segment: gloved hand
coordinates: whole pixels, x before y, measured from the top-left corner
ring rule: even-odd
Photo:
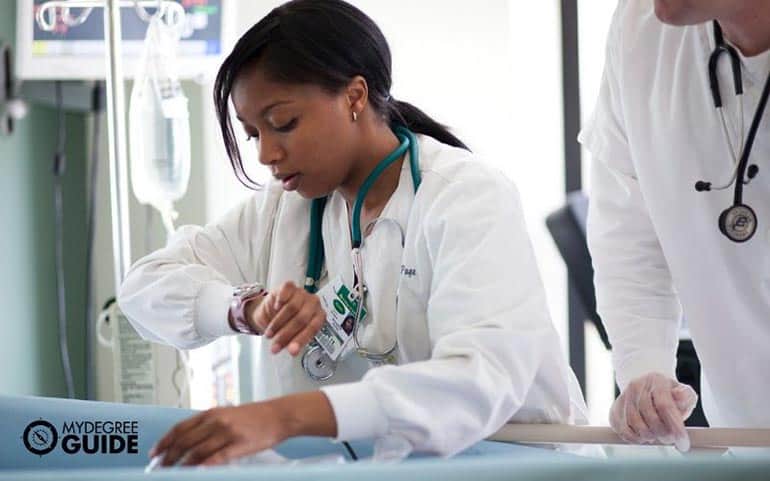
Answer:
[[[640,444],[658,441],[665,444],[674,444],[681,453],[690,450],[690,441],[684,426],[684,421],[692,414],[697,402],[697,395],[691,387],[658,373],[648,373],[630,382],[614,403],[610,412],[610,423],[613,430],[626,442]]]

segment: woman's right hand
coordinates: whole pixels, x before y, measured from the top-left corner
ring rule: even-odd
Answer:
[[[246,316],[252,326],[259,332],[272,341],[271,352],[275,355],[285,348],[293,356],[297,356],[321,328],[326,320],[326,314],[321,305],[320,298],[291,282],[286,282],[277,289],[270,292],[254,307],[247,311]]]

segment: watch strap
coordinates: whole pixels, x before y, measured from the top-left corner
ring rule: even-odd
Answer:
[[[267,292],[261,284],[256,283],[235,287],[228,314],[228,323],[233,331],[240,333],[255,335],[261,335],[261,333],[256,331],[249,323],[246,318],[246,309],[248,304],[254,300],[266,296]]]

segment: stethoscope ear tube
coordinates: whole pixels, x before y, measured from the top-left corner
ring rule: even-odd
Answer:
[[[708,68],[710,88],[715,108],[722,108],[722,101],[719,84],[718,75],[718,62],[721,54],[727,53],[730,60],[734,87],[735,95],[743,95],[743,90],[742,75],[739,55],[734,47],[725,43],[723,37],[721,29],[718,23],[714,20],[714,33],[716,46],[709,58],[709,63]]]

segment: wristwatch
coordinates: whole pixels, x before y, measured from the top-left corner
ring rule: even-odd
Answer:
[[[256,331],[248,322],[246,318],[246,308],[248,303],[253,300],[266,296],[267,292],[260,283],[254,283],[237,286],[234,290],[228,314],[228,322],[232,330],[239,333],[258,335],[262,334]]]

